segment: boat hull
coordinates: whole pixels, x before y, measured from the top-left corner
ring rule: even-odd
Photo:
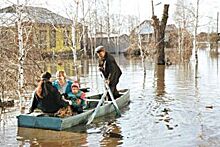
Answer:
[[[44,129],[57,130],[62,130],[75,126],[79,124],[86,123],[88,119],[94,111],[94,109],[90,109],[80,114],[63,118],[46,116],[39,116],[39,114],[22,114],[18,116],[17,115],[18,123],[18,127],[40,128]],[[120,109],[127,105],[129,105],[128,104],[130,100],[130,92],[129,90],[125,90],[120,97],[116,99],[116,102],[119,108]],[[96,115],[95,118],[98,117],[106,115],[115,111],[114,107],[112,103],[112,101],[101,106]]]

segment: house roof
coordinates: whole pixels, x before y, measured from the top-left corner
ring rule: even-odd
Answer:
[[[34,23],[52,24],[56,25],[61,24],[70,25],[72,24],[72,20],[69,19],[59,15],[45,8],[40,7],[26,6],[19,6],[21,8],[22,14],[23,15],[22,19],[24,19],[21,21],[26,21],[28,20],[33,22]],[[6,17],[7,17],[11,20],[13,20],[14,16],[16,19],[16,8],[18,8],[19,7],[15,5],[14,5],[1,9],[0,10],[0,15]],[[8,13],[7,15],[4,13]],[[17,20],[15,19],[14,19],[15,21]]]
[[[154,30],[152,25],[152,21],[150,20],[146,20],[144,21],[135,28],[135,32],[139,34],[149,34],[154,33]],[[166,26],[166,30],[164,31],[171,31],[176,29],[176,26],[174,24],[170,24]]]
[[[153,28],[151,24],[151,20],[146,20],[144,21],[135,28],[135,32],[139,34],[148,34],[153,33]]]
[[[166,31],[172,31],[177,29],[177,28],[174,24],[170,24],[166,26]]]
[[[105,32],[97,32],[95,37],[95,35],[90,36],[93,38],[96,38],[94,37],[99,38],[108,38],[108,34]],[[119,35],[115,33],[111,33],[109,37],[112,38],[119,37],[117,36]],[[122,34],[120,36],[119,34],[120,39],[122,37],[128,37],[128,35],[126,34]]]
[[[0,26],[8,27],[13,26],[15,26],[16,22],[17,22],[18,18],[16,14],[17,13],[0,13]],[[21,16],[23,21],[29,21],[27,20],[29,19],[25,18],[25,14],[24,14]]]

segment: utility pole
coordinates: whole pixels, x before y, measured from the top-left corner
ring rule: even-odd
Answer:
[[[110,8],[109,0],[107,0],[107,28],[108,26],[107,31],[108,35],[107,33],[108,37],[108,49],[110,45],[110,14],[109,10],[110,12],[109,8],[110,10],[109,6]]]
[[[152,19],[154,16],[154,4],[153,0],[151,0],[152,8]],[[157,39],[156,33],[156,29],[154,27],[154,41],[156,45],[156,37]]]
[[[154,16],[154,4],[153,0],[151,0],[152,8],[152,16]]]
[[[199,4],[200,0],[197,0],[196,4],[196,8],[195,21],[194,31],[193,38],[193,49],[195,53],[195,59],[198,64],[198,55],[197,52],[198,54],[197,41],[197,37],[196,39],[197,35],[198,24],[199,22],[198,23],[199,11]]]
[[[98,47],[97,46],[97,43],[96,45],[97,42],[96,43],[97,32],[97,25],[100,24],[96,22],[98,22],[97,15],[97,1],[95,0],[95,28],[94,41],[94,48]],[[94,50],[92,54],[93,56],[91,57],[94,57],[95,53]]]
[[[219,12],[217,12],[217,28],[216,32],[217,36],[216,43],[216,52],[218,55],[218,42],[219,38],[218,31],[218,26],[219,16]]]
[[[83,22],[83,27],[82,25],[83,29],[82,31],[83,41],[83,45],[84,57],[88,56],[87,55],[87,46],[86,48],[87,44],[87,32],[86,28],[85,24],[86,26],[85,21],[85,11],[84,4],[84,0],[82,0],[82,6],[83,20],[82,18]]]

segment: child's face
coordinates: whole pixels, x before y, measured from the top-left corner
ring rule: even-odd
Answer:
[[[78,93],[79,89],[77,87],[73,86],[72,89],[72,93],[74,93],[74,94]]]

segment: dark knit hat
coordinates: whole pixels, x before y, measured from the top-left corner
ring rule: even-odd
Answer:
[[[51,74],[48,72],[44,72],[43,74],[42,72],[41,78],[44,80],[49,80],[51,78]]]

